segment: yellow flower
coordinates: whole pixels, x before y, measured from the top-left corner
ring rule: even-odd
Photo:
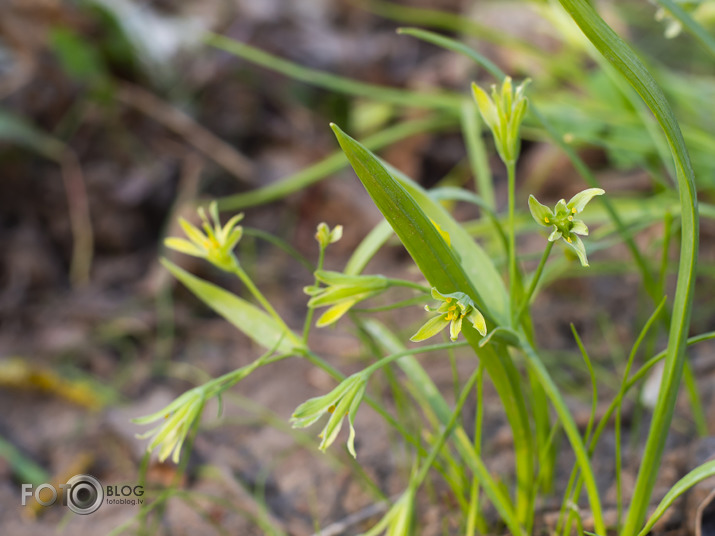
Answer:
[[[344,315],[349,309],[359,302],[379,294],[388,288],[391,280],[379,275],[347,275],[337,272],[320,270],[315,272],[316,280],[327,285],[326,287],[313,286],[305,287],[304,291],[311,297],[307,305],[312,308],[327,306],[332,306],[318,319],[316,326],[321,327],[331,325]]]
[[[589,266],[586,255],[585,246],[578,235],[586,236],[589,232],[584,222],[575,218],[585,207],[592,198],[605,193],[604,189],[596,188],[589,188],[578,193],[567,202],[563,199],[559,200],[553,211],[538,201],[532,194],[529,198],[529,206],[532,216],[537,223],[544,227],[552,227],[553,231],[547,239],[551,242],[561,239],[576,253],[583,267]]]
[[[482,336],[486,335],[486,322],[483,315],[477,308],[472,299],[462,292],[456,292],[448,294],[443,294],[432,288],[432,297],[443,302],[437,309],[425,306],[426,311],[437,311],[439,314],[429,320],[411,337],[411,341],[418,342],[434,336],[448,325],[450,326],[450,338],[454,342],[461,331],[463,321],[465,317]]]
[[[165,245],[170,248],[186,254],[206,259],[223,270],[232,271],[238,263],[232,251],[242,236],[243,231],[242,227],[237,225],[243,218],[243,214],[234,215],[222,228],[219,218],[217,205],[215,201],[209,205],[209,210],[213,224],[209,220],[203,208],[199,208],[198,212],[203,224],[203,231],[182,218],[178,220],[188,239],[172,237],[165,239]]]

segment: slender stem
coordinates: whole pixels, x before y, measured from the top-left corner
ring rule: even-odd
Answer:
[[[354,307],[350,309],[354,313],[360,313],[362,314],[380,312],[402,308],[419,304],[423,304],[425,300],[424,296],[418,296],[403,300],[386,305],[367,308],[362,308]]]
[[[421,284],[406,280],[396,279],[387,279],[388,284],[392,286],[398,286],[410,288],[415,289],[421,291],[425,293],[431,293],[431,288]]]
[[[508,174],[508,230],[508,260],[510,301],[512,314],[514,313],[516,302],[516,255],[515,236],[516,232],[514,216],[515,194],[515,183],[516,161],[512,160],[505,163]]]
[[[276,311],[270,303],[256,286],[237,261],[236,262],[233,272],[243,283],[254,297],[260,304],[281,326],[285,328],[288,333],[292,333],[287,325],[282,318]]]
[[[461,342],[449,342],[423,346],[416,348],[402,351],[391,354],[380,359],[363,370],[363,373],[369,375],[377,370],[398,359],[405,356],[434,351],[449,349],[454,349],[464,347],[469,345],[469,343],[465,341]]]
[[[529,304],[541,277],[547,260],[553,247],[554,242],[549,241],[543,253],[539,264],[533,276],[528,290],[516,317],[515,318],[516,323],[518,323],[524,313],[528,308]]]
[[[308,307],[303,329],[302,337],[304,344],[308,345],[307,344],[309,334],[314,314],[314,310],[312,307]],[[320,244],[319,253],[319,257],[317,266],[316,271],[322,270],[324,262],[325,252],[325,248]],[[318,286],[318,281],[316,277],[313,284]]]

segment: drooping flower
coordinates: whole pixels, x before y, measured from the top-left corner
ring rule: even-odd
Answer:
[[[499,91],[496,85],[492,85],[491,97],[482,89],[473,82],[472,86],[473,94],[483,119],[492,132],[494,137],[496,147],[502,160],[506,163],[516,162],[520,148],[519,130],[527,109],[528,102],[525,96],[525,90],[530,80],[525,80],[514,90],[510,76],[505,78]]]
[[[567,202],[563,199],[559,200],[553,211],[538,201],[532,194],[529,198],[529,208],[533,218],[540,225],[544,227],[553,227],[552,231],[548,238],[551,243],[561,239],[575,252],[583,266],[588,266],[588,262],[584,244],[578,235],[587,236],[589,231],[584,222],[574,217],[581,212],[593,197],[604,194],[605,190],[598,188],[589,188],[578,193]]]
[[[327,285],[326,287],[312,286],[307,287],[303,290],[312,297],[308,303],[308,307],[316,307],[331,306],[318,320],[316,324],[320,328],[334,323],[358,302],[374,296],[382,292],[389,287],[389,279],[379,275],[347,275],[337,272],[320,270],[315,272],[316,279]]]
[[[486,335],[487,328],[485,319],[470,297],[461,292],[443,294],[432,288],[431,293],[433,298],[443,301],[436,309],[425,305],[425,310],[440,313],[429,320],[411,337],[410,341],[417,342],[430,338],[449,325],[450,327],[450,340],[455,341],[461,331],[463,321],[465,317],[482,336]]]
[[[242,227],[237,225],[243,217],[242,213],[234,216],[223,226],[221,226],[216,201],[209,205],[209,211],[213,225],[209,220],[203,208],[199,207],[198,212],[202,222],[202,230],[193,225],[183,218],[179,218],[179,222],[189,240],[173,237],[165,239],[165,245],[170,248],[186,254],[206,259],[223,270],[232,271],[238,263],[232,251],[241,238],[243,233]]]
[[[188,390],[163,409],[150,415],[131,420],[138,425],[147,424],[164,419],[163,422],[151,430],[142,434],[138,434],[137,438],[141,439],[152,438],[147,447],[147,452],[159,448],[159,461],[164,461],[171,453],[174,464],[179,462],[180,452],[187,435],[191,428],[200,417],[206,398],[203,386]]]
[[[347,444],[348,449],[352,456],[356,457],[354,442],[355,437],[354,420],[365,393],[367,382],[369,376],[361,372],[352,375],[345,379],[332,391],[325,395],[309,399],[298,407],[294,412],[291,418],[293,428],[306,428],[321,418],[326,413],[331,415],[320,435],[321,441],[319,448],[324,451],[334,442],[342,426],[343,419],[347,416],[350,428],[350,432]]]

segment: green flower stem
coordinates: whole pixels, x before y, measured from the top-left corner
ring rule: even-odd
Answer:
[[[543,272],[544,267],[553,247],[554,242],[549,241],[543,253],[539,264],[533,276],[528,290],[515,318],[515,322],[518,324],[523,315],[528,308],[533,295]]]
[[[202,385],[206,393],[205,398],[208,399],[224,391],[237,383],[261,366],[277,362],[295,355],[292,353],[285,353],[277,355],[271,357],[271,352],[267,352],[248,365],[229,372]]]
[[[515,210],[515,185],[516,161],[507,161],[506,164],[508,175],[508,237],[508,261],[509,281],[510,309],[513,316],[515,311],[517,295],[517,285],[516,281],[517,277],[516,258],[516,248],[515,244],[516,240],[516,231],[514,214]],[[513,326],[519,320],[515,317],[511,317]]]
[[[411,306],[424,304],[425,299],[424,296],[418,296],[406,299],[386,305],[367,308],[360,308],[354,307],[350,309],[354,313],[366,314],[371,313],[382,312]]]
[[[428,294],[431,292],[431,288],[420,284],[405,280],[397,279],[387,279],[388,284],[391,286],[398,286],[415,289]]]
[[[292,333],[290,329],[281,317],[253,282],[240,265],[236,259],[232,273],[238,277],[248,289],[249,291],[265,310],[272,317],[285,329],[286,333]]]
[[[363,374],[370,375],[381,368],[404,356],[442,350],[453,349],[469,346],[468,342],[465,341],[461,342],[450,342],[421,346],[417,348],[402,351],[391,354],[380,359],[363,370]]]
[[[308,307],[303,329],[302,336],[303,343],[307,345],[308,338],[310,330],[315,309],[311,307]],[[319,248],[319,257],[316,272],[323,269],[325,254],[325,247],[321,244]],[[318,284],[317,276],[314,280],[314,285],[317,286]]]

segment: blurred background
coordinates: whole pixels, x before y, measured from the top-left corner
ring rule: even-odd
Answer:
[[[489,74],[465,57],[395,31],[403,25],[435,29],[475,48],[516,79],[531,78],[530,97],[579,153],[614,200],[649,258],[660,259],[664,229],[677,238],[677,203],[667,149],[640,102],[600,64],[573,25],[549,2],[454,0],[205,0],[200,2],[121,0],[0,0],[0,498],[0,533],[16,536],[35,534],[141,534],[311,534],[321,527],[333,527],[327,534],[356,534],[365,528],[360,521],[339,525],[350,513],[376,514],[379,495],[390,497],[401,490],[410,470],[395,434],[367,410],[358,420],[358,466],[339,448],[319,454],[315,430],[291,431],[287,420],[296,405],[333,387],[332,379],[299,360],[259,370],[233,390],[220,419],[210,405],[185,468],[148,460],[132,418],[160,408],[189,387],[251,362],[263,351],[174,282],[157,261],[164,254],[193,273],[242,294],[242,287],[204,262],[163,250],[163,237],[178,235],[177,216],[194,220],[197,204],[216,198],[226,215],[244,211],[246,234],[238,249],[242,264],[292,328],[302,327],[311,271],[318,249],[313,236],[318,222],[345,226],[344,238],[329,248],[326,267],[340,271],[351,253],[382,217],[342,159],[328,125],[332,120],[424,186],[449,185],[474,189],[460,112],[471,82],[494,83]],[[536,306],[542,313],[537,332],[558,375],[560,357],[575,347],[568,324],[574,322],[609,376],[609,358],[622,355],[650,306],[626,250],[606,224],[594,240],[591,272],[585,278],[567,258]],[[654,68],[679,117],[696,167],[703,209],[710,216],[715,177],[715,75],[707,52],[648,1],[599,2],[603,14]],[[145,482],[147,487],[183,490],[154,510],[150,519],[137,519],[139,506],[106,505],[93,515],[79,516],[57,507],[20,506],[20,482],[62,482],[76,473],[89,473],[108,485]],[[519,207],[523,212],[530,192],[548,204],[586,187],[578,173],[535,123],[526,121],[518,179]],[[358,369],[365,352],[358,338],[342,328],[313,332],[310,347],[345,372]],[[712,328],[714,322],[712,221],[703,220],[701,278],[693,334]],[[436,483],[422,513],[422,534],[452,534],[450,496]],[[497,404],[486,410],[493,472],[510,471],[508,432]],[[393,243],[373,260],[367,272],[418,278],[405,251]],[[712,360],[701,350],[693,352],[705,411],[699,426],[713,432]],[[527,263],[537,259],[543,245],[524,212],[520,249]],[[505,206],[507,181],[486,134],[497,208]],[[587,420],[590,394],[581,388],[588,379],[564,373],[562,379]],[[451,390],[454,374],[448,362],[434,362],[430,369],[437,384]],[[684,444],[697,433],[687,403],[675,426]],[[678,249],[675,242],[665,260],[664,286],[671,285]],[[417,310],[392,320],[397,331],[424,321]],[[479,209],[461,204],[453,207],[459,219],[479,221]],[[294,257],[266,239],[266,232],[292,246]],[[489,245],[491,238],[476,224],[472,231]],[[383,95],[376,86],[404,90]],[[708,25],[713,12],[698,15]]]

